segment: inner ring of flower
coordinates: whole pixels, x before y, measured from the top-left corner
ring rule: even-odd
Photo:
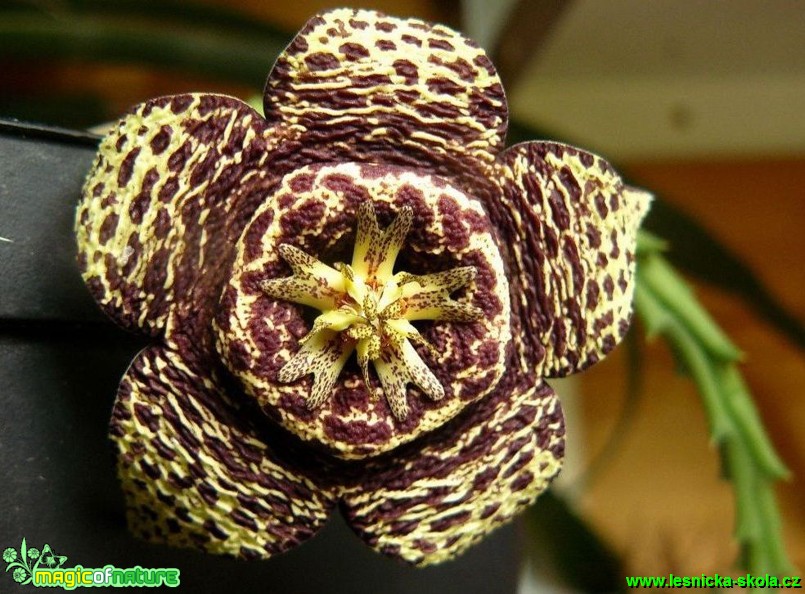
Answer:
[[[431,348],[411,321],[422,320],[472,322],[482,318],[482,311],[471,304],[454,300],[449,294],[472,283],[476,275],[474,266],[459,267],[436,273],[420,275],[393,271],[396,260],[412,224],[413,214],[410,207],[402,208],[393,222],[384,231],[379,228],[373,203],[367,200],[359,206],[357,231],[351,264],[340,263],[330,266],[294,246],[283,244],[279,246],[279,253],[292,270],[292,276],[262,281],[261,289],[270,297],[312,307],[321,311],[308,334],[300,340],[301,347],[279,371],[279,381],[288,383],[310,374],[314,375],[313,387],[305,402],[310,409],[319,408],[331,393],[346,362],[355,350],[366,386],[370,386],[369,361],[373,365],[392,413],[400,421],[408,415],[406,388],[412,382],[433,400],[444,397],[444,388],[412,345],[419,344],[432,352]]]

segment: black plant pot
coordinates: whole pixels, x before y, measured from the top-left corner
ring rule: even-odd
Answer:
[[[0,533],[0,549],[19,548],[24,537],[29,547],[51,546],[56,553],[68,556],[64,567],[179,567],[182,591],[198,593],[229,591],[268,594],[411,592],[502,593],[516,591],[521,558],[521,527],[517,524],[501,529],[458,560],[432,568],[415,569],[375,554],[355,537],[336,513],[321,534],[299,548],[269,561],[244,562],[143,543],[130,536],[125,528],[123,499],[116,480],[107,427],[116,387],[129,362],[146,341],[118,329],[102,316],[84,287],[75,264],[75,244],[72,231],[74,208],[97,145],[97,138],[83,134],[0,121],[0,257]],[[31,592],[31,585],[19,586],[8,572],[0,575],[0,592]]]

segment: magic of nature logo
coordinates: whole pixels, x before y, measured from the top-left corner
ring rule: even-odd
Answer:
[[[140,566],[121,568],[109,564],[101,568],[84,567],[80,565],[64,567],[68,557],[56,554],[50,545],[46,544],[40,548],[28,546],[24,537],[18,550],[10,546],[3,550],[2,559],[7,565],[5,572],[11,572],[12,579],[21,585],[32,585],[36,587],[61,587],[67,590],[83,587],[177,587],[180,583],[180,570],[176,568],[144,568]]]

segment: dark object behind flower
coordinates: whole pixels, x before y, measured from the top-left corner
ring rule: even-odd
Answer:
[[[147,539],[248,557],[265,557],[287,549],[318,531],[337,502],[353,528],[375,549],[420,565],[452,558],[530,504],[559,470],[564,448],[564,425],[556,396],[542,378],[580,371],[610,351],[625,333],[631,312],[634,234],[648,206],[648,195],[625,186],[606,162],[584,151],[552,143],[524,143],[503,152],[507,113],[503,91],[491,64],[481,49],[449,29],[362,11],[338,10],[312,19],[277,62],[266,86],[266,119],[235,98],[191,94],[152,100],[134,109],[104,141],[76,217],[83,277],[101,305],[118,323],[160,339],[137,357],[122,381],[111,423],[133,531]],[[372,200],[385,228],[402,209],[411,208],[415,224],[399,256],[412,273],[425,276],[463,265],[478,268],[478,276],[458,299],[471,299],[488,317],[472,323],[437,322],[417,328],[436,351],[417,350],[446,391],[444,398],[428,399],[413,387],[407,390],[408,415],[394,415],[376,378],[367,384],[358,366],[345,366],[332,397],[316,409],[305,405],[312,386],[309,375],[284,384],[278,376],[309,329],[301,307],[263,293],[260,283],[289,275],[278,248],[286,243],[332,263],[354,242],[359,205]]]

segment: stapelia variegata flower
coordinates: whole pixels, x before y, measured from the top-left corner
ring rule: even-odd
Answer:
[[[137,356],[120,384],[111,424],[132,531],[149,540],[245,557],[269,557],[301,542],[319,530],[337,503],[357,534],[378,551],[421,566],[452,558],[531,504],[559,471],[565,444],[560,404],[545,379],[577,372],[603,357],[625,334],[631,313],[636,229],[648,206],[648,194],[625,185],[605,160],[576,148],[549,142],[525,143],[503,150],[508,111],[501,83],[483,49],[447,27],[340,8],[312,19],[277,60],[264,90],[265,117],[231,96],[200,94],[156,98],[133,109],[103,141],[77,213],[79,262],[85,281],[101,307],[121,325],[153,337],[155,343]]]

